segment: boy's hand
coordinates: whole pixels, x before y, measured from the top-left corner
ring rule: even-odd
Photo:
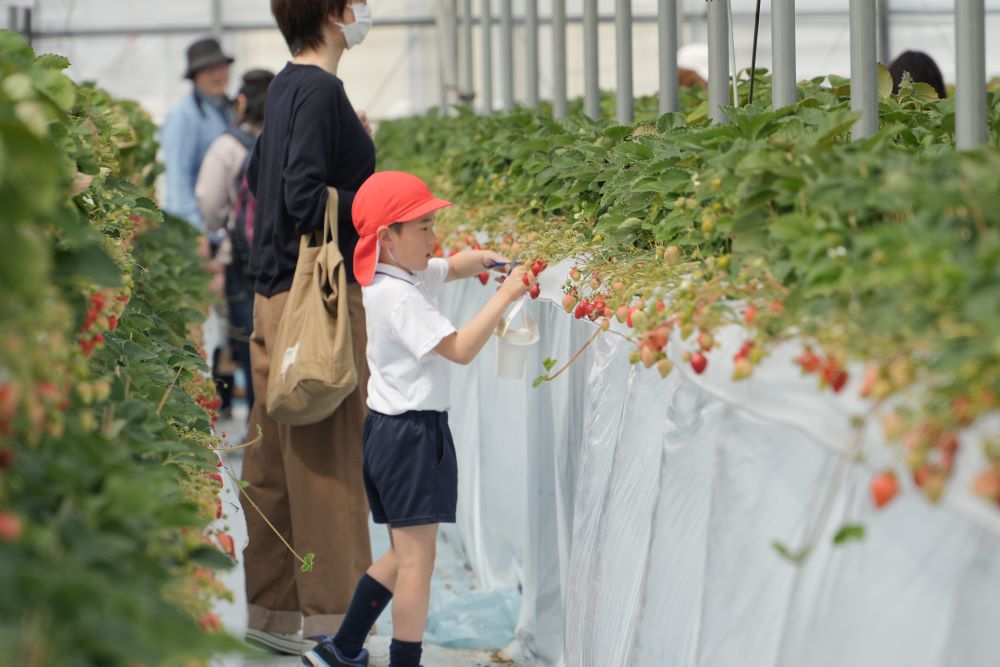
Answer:
[[[495,252],[488,250],[482,250],[482,264],[485,269],[493,269],[494,271],[506,273],[510,264],[510,260]]]
[[[498,291],[502,294],[512,303],[524,295],[527,291],[528,287],[525,283],[524,278],[526,274],[524,267],[518,264],[510,273],[503,282]]]

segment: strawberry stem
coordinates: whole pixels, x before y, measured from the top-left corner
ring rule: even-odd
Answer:
[[[212,452],[227,451],[234,451],[250,447],[262,440],[262,431],[261,426],[257,423],[257,436],[252,440],[237,446],[229,446],[214,448],[209,448]]]
[[[566,364],[553,374],[547,374],[543,377],[543,381],[553,381],[564,372],[576,361],[603,330],[599,326],[594,333],[583,345]]]
[[[312,559],[307,560],[299,555],[270,521],[245,490],[241,483],[227,466],[226,472],[236,485],[239,490],[278,538],[296,559],[304,565],[311,565]],[[312,554],[307,555],[312,556]]]
[[[171,383],[168,387],[160,401],[156,411],[156,415],[160,415],[174,387],[179,379],[181,374],[183,371],[183,367],[180,367]]]

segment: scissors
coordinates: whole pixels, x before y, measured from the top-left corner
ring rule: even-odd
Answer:
[[[509,276],[510,272],[517,263],[517,256],[515,256],[514,260],[506,262],[499,262],[491,259],[489,264],[485,265],[485,268],[490,269],[502,266],[510,265],[507,274]]]

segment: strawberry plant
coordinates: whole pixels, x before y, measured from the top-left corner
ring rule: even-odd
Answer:
[[[441,214],[442,247],[459,247],[472,232],[504,252],[578,262],[565,284],[562,306],[578,319],[614,317],[628,326],[637,345],[632,361],[668,375],[673,365],[662,364],[666,331],[693,373],[710,372],[715,355],[713,333],[725,327],[742,327],[746,342],[734,359],[733,379],[748,378],[776,345],[793,339],[805,347],[797,365],[831,396],[857,391],[873,405],[869,418],[889,419],[894,427],[885,434],[929,500],[938,500],[951,472],[960,431],[996,408],[1000,387],[1000,195],[995,183],[1000,163],[1000,91],[989,90],[989,146],[965,153],[954,149],[955,100],[934,100],[925,86],[904,80],[896,97],[880,85],[880,132],[865,141],[851,143],[850,87],[847,79],[831,76],[800,82],[798,105],[778,110],[767,107],[769,80],[760,77],[753,104],[730,111],[731,125],[710,125],[702,92],[685,90],[684,112],[655,116],[653,100],[638,101],[638,122],[628,126],[591,120],[578,113],[563,121],[524,108],[485,118],[459,109],[455,117],[428,116],[385,123],[379,128],[380,167],[415,171],[461,205]],[[999,434],[981,443],[990,465],[975,486],[986,501],[1000,503],[993,483],[1000,460]]]
[[[215,596],[227,595],[211,572],[233,565],[225,531],[209,534],[209,526],[219,515],[216,446],[207,403],[214,391],[193,334],[203,317],[206,278],[195,250],[196,233],[181,221],[166,220],[151,198],[156,173],[154,125],[136,104],[117,100],[90,84],[76,85],[61,72],[69,63],[59,56],[36,56],[20,37],[0,31],[0,233],[5,240],[5,259],[0,265],[0,595],[0,665],[88,665],[181,664],[240,647],[221,632],[209,609]]]

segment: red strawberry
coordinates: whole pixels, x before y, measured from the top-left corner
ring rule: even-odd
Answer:
[[[531,266],[531,272],[536,276],[540,274],[545,268],[543,264],[540,260],[536,260]]]
[[[455,248],[453,248],[449,250],[448,255],[450,257],[456,255],[459,251],[459,249]]]
[[[626,319],[625,317],[627,326],[631,328],[634,327],[633,315],[637,311],[637,307],[631,307],[627,309]]]
[[[13,450],[9,448],[2,448],[0,451],[0,470],[12,468],[15,458],[15,454]]]
[[[17,408],[20,392],[18,386],[10,383],[2,383],[0,386],[0,420],[6,421],[12,417]]]
[[[22,524],[19,518],[11,512],[5,511],[0,511],[0,540],[10,543],[17,541],[20,537],[22,532]]]
[[[229,534],[223,533],[217,534],[217,539],[224,552],[232,558],[236,557],[234,540]]]
[[[871,365],[866,367],[862,381],[862,385],[859,391],[860,396],[863,398],[867,398],[872,394],[875,384],[879,378],[879,370],[877,366]]]
[[[529,290],[529,294],[531,299],[537,299],[540,293],[540,286],[536,283],[531,286]]]
[[[835,393],[839,393],[843,388],[848,380],[848,373],[840,367],[834,359],[829,357],[823,369],[823,379],[832,388]]]
[[[750,326],[753,326],[756,320],[757,314],[757,309],[754,305],[750,305],[743,313],[745,322]]]
[[[221,620],[218,615],[212,612],[206,612],[199,620],[199,624],[205,631],[212,632],[219,632],[223,628]]]
[[[223,505],[221,499],[217,498],[216,501],[216,518],[221,520],[223,513]]]
[[[108,327],[109,331],[114,332],[117,327],[117,316],[111,314],[108,319]]]
[[[749,356],[754,346],[754,342],[749,340],[744,342],[739,351],[734,356],[734,361],[746,360]]]
[[[796,361],[804,373],[810,374],[819,370],[821,366],[821,360],[810,348],[806,348],[796,360]]]
[[[586,300],[582,300],[576,305],[574,314],[576,319],[582,319],[587,313],[587,307],[588,305]]]
[[[488,282],[490,277],[489,273],[484,271],[478,274],[478,278],[482,285],[486,285]]]
[[[882,508],[896,496],[899,490],[899,486],[895,474],[891,471],[884,471],[872,479],[870,486],[871,495],[874,503],[877,508]]]
[[[975,479],[973,485],[974,492],[982,497],[995,502],[1000,502],[1000,472],[994,469],[980,473]]]
[[[708,360],[701,351],[695,351],[690,358],[690,363],[694,371],[698,374],[703,373],[707,366]]]
[[[217,472],[212,472],[214,473],[210,473],[210,478],[214,480],[216,482],[221,486],[223,485],[223,479],[221,474]]]
[[[524,274],[522,277],[523,283],[526,286],[530,286],[531,282],[531,279],[528,274]]]

